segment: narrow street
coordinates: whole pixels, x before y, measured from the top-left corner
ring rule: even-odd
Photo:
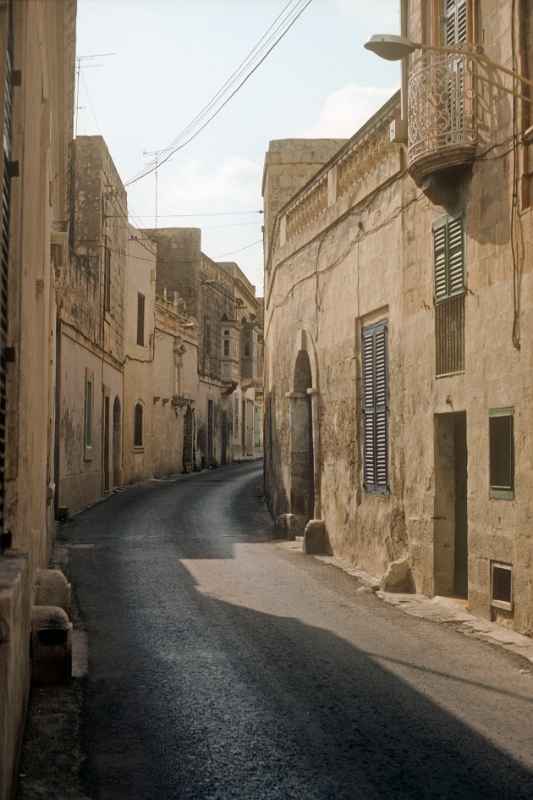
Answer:
[[[524,670],[525,662],[446,627],[407,617],[367,593],[357,593],[358,582],[341,571],[289,550],[271,540],[271,525],[257,492],[262,483],[259,464],[236,465],[172,482],[151,482],[122,493],[76,518],[63,530],[70,542],[72,575],[89,635],[90,664],[85,721],[88,793],[96,798],[225,800],[232,797],[253,800],[348,798],[531,798],[533,794],[533,675]]]

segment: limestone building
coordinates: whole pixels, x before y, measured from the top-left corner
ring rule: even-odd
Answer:
[[[62,272],[58,295],[58,383],[57,438],[58,505],[76,511],[94,502],[122,481],[122,441],[124,334],[124,290],[127,235],[127,200],[126,193],[103,138],[99,136],[78,136],[72,146],[72,185],[70,215],[70,260]]]
[[[124,439],[124,483],[192,470],[196,462],[195,408],[198,391],[198,335],[196,321],[187,314],[185,305],[176,292],[156,294],[156,244],[143,233],[130,225],[128,235],[125,295]]]
[[[1,279],[0,304],[0,768],[0,800],[12,797],[17,756],[23,729],[30,678],[30,624],[36,571],[47,565],[54,534],[54,460],[56,284],[68,259],[69,144],[72,137],[76,3],[72,0],[56,3],[39,0],[31,3],[7,2],[0,3],[0,123],[2,127],[3,156],[0,162],[0,190],[2,197],[0,265]]]
[[[239,382],[233,393],[233,402],[232,417],[233,421],[232,456],[233,460],[261,457],[263,450],[262,440],[263,432],[263,351],[261,299],[256,297],[256,289],[235,262],[218,262],[218,265],[230,275],[233,281],[235,300],[235,321],[239,334],[236,343],[239,355]],[[223,328],[222,338],[223,358],[230,349],[230,332]]]
[[[310,176],[295,168],[316,145],[298,140],[271,142],[265,163],[263,190],[265,205],[265,367],[267,492],[273,513],[293,512],[302,528],[312,518],[323,520],[331,549],[374,575],[382,575],[394,560],[407,560],[415,590],[464,598],[473,612],[527,632],[533,630],[531,499],[533,495],[533,473],[528,442],[532,435],[533,244],[530,88],[501,71],[488,68],[476,47],[499,64],[531,78],[533,9],[529,2],[483,3],[473,0],[414,0],[402,3],[403,33],[415,41],[453,49],[454,53],[415,50],[403,63],[403,96],[396,95],[333,155],[321,141],[315,147],[324,164]]]

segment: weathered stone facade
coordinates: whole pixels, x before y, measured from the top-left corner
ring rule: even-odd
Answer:
[[[194,411],[198,388],[198,338],[196,321],[187,315],[185,304],[175,291],[156,297],[156,245],[143,233],[129,226],[125,297],[125,337],[126,359],[124,375],[124,477],[125,483],[192,470],[195,465],[195,434]]]
[[[99,136],[81,136],[72,143],[72,183],[70,217],[70,262],[62,272],[58,295],[59,319],[58,372],[59,388],[57,469],[59,477],[57,504],[74,512],[92,503],[121,482],[121,436],[123,399],[124,327],[124,289],[127,234],[127,196],[104,140]]]
[[[2,512],[0,550],[0,799],[11,798],[30,680],[30,625],[36,570],[46,567],[54,535],[54,449],[56,312],[55,291],[61,269],[68,257],[68,149],[72,134],[76,3],[72,0],[56,3],[39,0],[31,3],[5,2],[0,5],[0,109],[4,158],[0,160],[2,263],[1,333],[1,391],[0,503]]]
[[[460,55],[444,74],[430,72],[420,81],[420,55],[414,54],[405,66],[409,98],[409,141],[399,143],[401,97],[395,96],[297,192],[280,203],[278,185],[271,203],[271,152],[275,155],[276,177],[285,170],[287,187],[300,178],[292,173],[298,141],[273,142],[265,163],[264,190],[266,220],[270,218],[265,257],[265,366],[267,491],[274,515],[293,510],[302,525],[312,517],[324,520],[333,552],[380,576],[390,563],[407,557],[417,592],[466,596],[472,611],[529,633],[533,628],[531,505],[533,474],[527,442],[532,433],[531,380],[533,307],[531,301],[533,229],[530,192],[530,137],[528,106],[505,92],[505,78],[495,73],[498,87],[483,83],[484,65]],[[463,3],[467,15],[465,49],[478,42],[483,29],[485,53],[504,66],[512,68],[511,3]],[[441,6],[420,1],[410,3],[403,30],[415,41],[443,42]],[[516,32],[532,24],[529,4],[517,4]],[[514,46],[521,72],[527,74],[527,50],[516,33]],[[424,102],[424,92],[443,92],[442,114],[424,118],[441,101]],[[373,360],[374,384],[363,371],[383,346],[382,372]],[[478,75],[477,103],[470,103],[470,71]],[[379,422],[373,440],[366,429],[373,409]],[[462,59],[466,62],[462,80],[450,80]],[[443,269],[458,284],[441,288]],[[383,403],[370,406],[381,390]]]

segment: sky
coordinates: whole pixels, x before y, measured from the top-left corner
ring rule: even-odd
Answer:
[[[201,227],[203,252],[215,260],[235,260],[262,294],[263,261],[261,241],[261,181],[264,157],[270,140],[295,137],[350,137],[399,86],[399,65],[385,62],[362,48],[372,33],[399,32],[399,0],[313,0],[298,21],[245,85],[206,129],[159,170],[159,227]],[[286,5],[286,0],[78,0],[77,54],[82,57],[77,119],[77,135],[102,134],[124,182],[136,175],[151,161],[148,152],[167,147],[214,95]],[[128,205],[136,225],[154,226],[155,180],[152,174],[128,188]],[[106,52],[114,55],[85,58]]]

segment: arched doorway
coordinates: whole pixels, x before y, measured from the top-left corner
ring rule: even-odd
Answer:
[[[290,418],[291,434],[291,512],[296,515],[299,526],[303,528],[307,522],[314,517],[315,495],[312,400],[309,390],[312,390],[312,374],[309,356],[306,350],[300,350],[297,356],[294,375],[293,390],[291,394],[291,414]]]
[[[191,472],[194,467],[194,424],[193,411],[190,405],[188,405],[185,413],[184,422],[183,464],[183,469],[185,473]]]
[[[116,395],[113,406],[113,485],[116,486],[120,485],[121,481],[121,425],[121,405],[118,397]]]

